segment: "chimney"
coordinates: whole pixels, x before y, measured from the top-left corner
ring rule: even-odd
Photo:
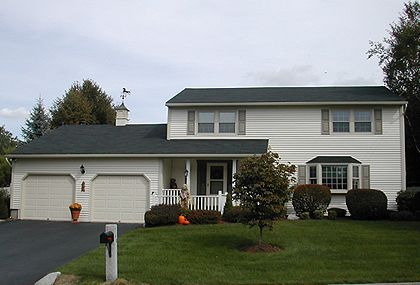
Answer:
[[[118,126],[126,126],[129,120],[128,117],[129,110],[125,107],[124,103],[120,103],[122,104],[115,108],[116,112],[116,121],[115,125]]]

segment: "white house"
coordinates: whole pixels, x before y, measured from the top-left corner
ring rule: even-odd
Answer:
[[[186,181],[194,197],[192,208],[221,208],[220,194],[232,190],[232,178],[242,158],[265,152],[269,149],[280,154],[283,162],[289,162],[298,166],[298,183],[314,183],[330,185],[333,195],[331,206],[345,208],[345,194],[351,188],[369,188],[380,189],[386,193],[390,209],[395,207],[396,193],[405,188],[404,124],[403,113],[407,102],[403,101],[384,87],[266,87],[261,88],[209,88],[185,89],[167,102],[168,118],[167,124],[128,124],[128,110],[122,103],[117,109],[116,126],[98,125],[63,126],[32,142],[18,148],[9,157],[13,162],[11,193],[11,207],[16,218],[27,219],[69,220],[69,203],[76,202],[82,203],[81,221],[143,222],[145,211],[153,204],[172,200],[177,194],[172,190],[168,190],[171,177],[175,179],[180,187]]]

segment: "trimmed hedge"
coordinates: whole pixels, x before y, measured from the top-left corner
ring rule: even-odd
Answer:
[[[297,216],[301,217],[301,213],[308,212],[311,219],[319,216],[319,214],[315,214],[315,211],[321,211],[323,214],[329,206],[331,199],[331,193],[330,188],[324,185],[312,184],[303,184],[296,187],[293,194],[292,203],[295,210]]]
[[[145,213],[145,223],[148,227],[168,225],[175,225],[178,221],[178,217],[181,212],[181,208],[180,205],[168,205],[163,204],[159,205],[152,206],[150,210]]]
[[[409,211],[414,212],[415,210],[415,196],[417,192],[413,191],[399,191],[396,198],[397,205],[398,211]]]
[[[345,209],[337,208],[330,208],[327,210],[329,215],[330,211],[334,211],[336,213],[336,217],[342,218],[340,217],[345,217],[347,212]]]
[[[195,224],[216,224],[220,221],[221,217],[221,213],[217,211],[207,210],[191,210],[187,212],[186,217],[190,223]]]
[[[420,211],[420,191],[419,191],[414,195],[413,208],[414,208],[414,212],[419,211]]]
[[[352,190],[349,190],[346,195],[346,204],[349,211],[353,219],[371,220],[380,219],[386,218],[388,213],[387,210],[387,197],[382,191],[373,189],[356,189]]]

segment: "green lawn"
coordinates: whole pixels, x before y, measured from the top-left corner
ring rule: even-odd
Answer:
[[[264,236],[267,242],[282,247],[284,251],[277,253],[244,253],[238,249],[257,241],[258,232],[257,228],[251,229],[240,224],[228,224],[193,226],[179,226],[139,229],[126,234],[119,239],[119,276],[135,283],[166,284],[272,284],[295,283],[306,284],[414,281],[420,281],[420,222],[361,221],[343,220],[332,221],[326,220],[312,220],[308,221],[281,221],[276,224],[273,231],[267,231]],[[81,276],[82,284],[100,283],[104,278],[104,246],[95,250],[59,269],[63,273]]]

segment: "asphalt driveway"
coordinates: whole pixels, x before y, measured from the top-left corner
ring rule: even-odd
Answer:
[[[86,252],[99,246],[99,234],[104,231],[105,223],[86,223],[72,224],[68,222],[26,221],[9,221],[7,222],[0,222],[0,285],[32,285],[46,274],[52,272],[58,267],[70,261]],[[140,226],[139,224],[118,224],[118,231],[119,236],[130,230]]]

